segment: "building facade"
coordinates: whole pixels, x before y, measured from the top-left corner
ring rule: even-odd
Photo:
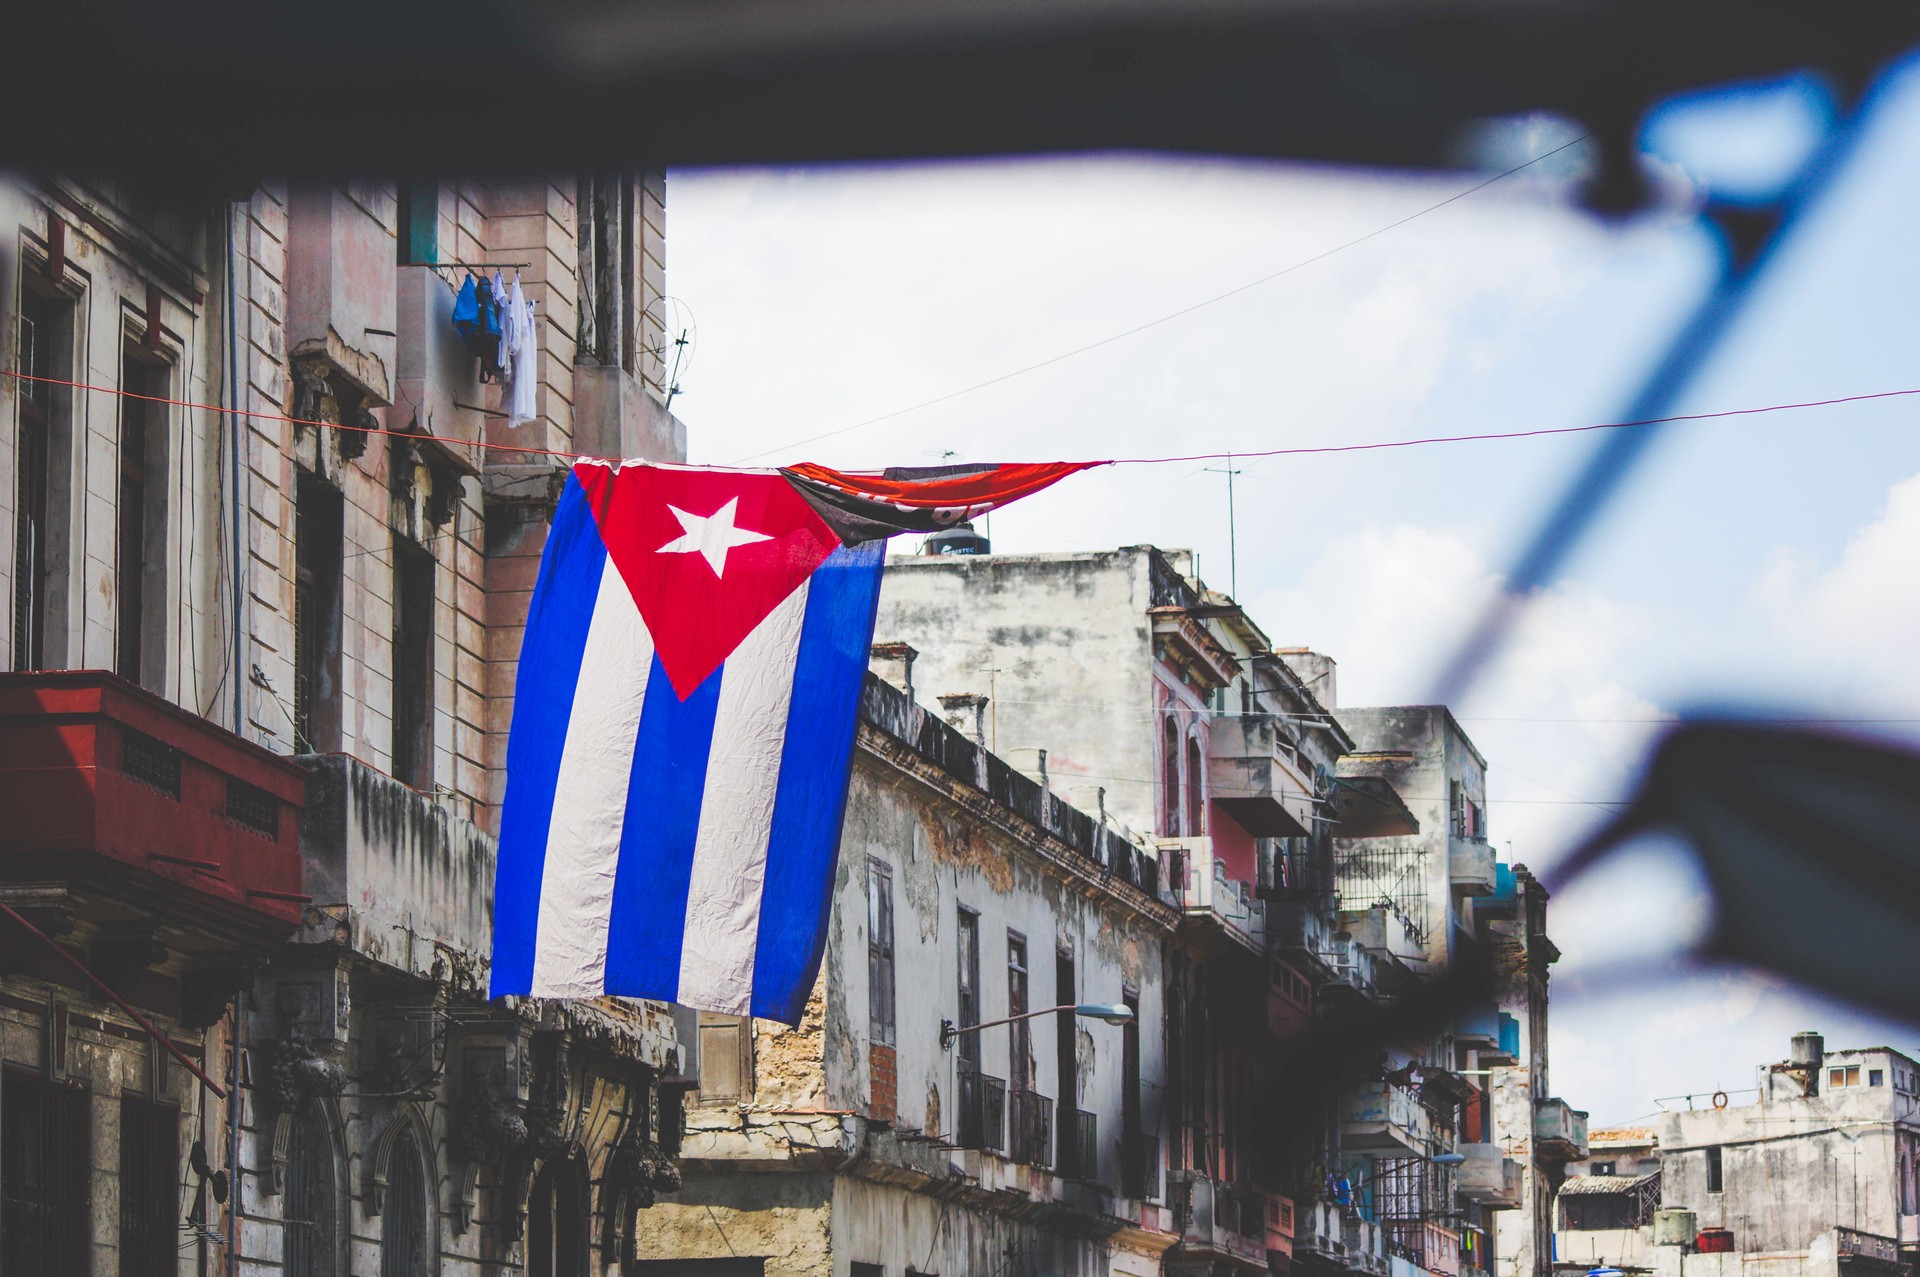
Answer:
[[[684,430],[662,407],[663,184],[656,173],[498,181],[266,183],[249,192],[159,190],[61,178],[0,183],[0,584],[0,734],[8,826],[0,834],[0,1046],[0,1268],[11,1273],[585,1274],[631,1261],[632,1214],[675,1178],[678,1042],[666,1007],[609,1001],[545,1007],[484,1002],[497,809],[522,623],[566,453],[683,458]],[[532,412],[510,413],[503,383],[451,322],[461,284],[500,268],[533,299],[533,345],[518,366]]]
[[[1534,1086],[1545,1087],[1544,895],[1499,865],[1485,836],[1484,762],[1444,708],[1351,710],[1338,706],[1335,663],[1318,653],[1276,648],[1243,609],[1193,576],[1189,555],[1141,546],[1085,555],[922,555],[890,560],[876,635],[923,647],[917,683],[1020,765],[1104,816],[1145,832],[1182,914],[1167,959],[1168,1170],[1180,1241],[1165,1257],[1168,1272],[1458,1273],[1495,1270],[1491,1211],[1526,1209],[1528,1241],[1509,1262],[1530,1267],[1549,1250],[1545,1206],[1522,1168],[1535,1144]],[[1518,945],[1523,954],[1491,1000],[1436,1037],[1392,1042],[1335,1097],[1285,1090],[1291,1058],[1320,1032],[1363,1021],[1410,997],[1467,952]],[[1523,1103],[1498,1103],[1495,1075],[1521,1059],[1523,1034],[1532,1053]]]
[[[1167,1123],[1163,1038],[1165,949],[1179,916],[1140,847],[1027,777],[910,698],[912,652],[895,645],[877,661],[901,686],[870,677],[865,693],[823,976],[799,1028],[705,1014],[693,1017],[699,1044],[682,1148],[683,1187],[642,1214],[644,1273],[699,1275],[1059,1274],[1065,1277],[1156,1274],[1176,1235],[1161,1168]],[[1073,1011],[1084,1004],[1126,1008],[1129,1022],[1117,1025]]]
[[[1678,1211],[1686,1227],[1654,1225],[1655,1271],[1690,1277],[1738,1272],[1797,1277],[1850,1273],[1869,1275],[1911,1273],[1920,1239],[1914,1224],[1920,1217],[1920,1063],[1888,1047],[1830,1051],[1816,1032],[1795,1035],[1788,1060],[1759,1067],[1756,1102],[1734,1106],[1717,1095],[1713,1106],[1664,1114],[1658,1129],[1662,1215]]]
[[[1555,1227],[1555,1268],[1561,1272],[1586,1272],[1601,1266],[1646,1270],[1652,1265],[1652,1225],[1660,1204],[1660,1159],[1656,1131],[1650,1127],[1623,1127],[1591,1131],[1589,1158],[1569,1165],[1557,1199]]]

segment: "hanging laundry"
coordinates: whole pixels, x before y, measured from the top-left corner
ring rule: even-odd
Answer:
[[[481,381],[502,381],[502,369],[500,361],[501,299],[492,282],[483,277],[476,284],[476,300],[479,312],[480,323],[468,342],[469,350],[481,360]]]
[[[537,388],[538,362],[535,340],[535,319],[533,305],[525,296],[517,272],[509,296],[509,308],[512,315],[512,357],[515,370],[506,398],[509,422],[514,425],[533,420],[537,415]]]
[[[481,326],[480,313],[477,294],[477,281],[470,272],[465,278],[456,298],[452,314],[452,324],[465,342],[470,345]]]
[[[491,282],[493,296],[501,302],[501,319],[498,346],[495,361],[501,370],[501,380],[504,385],[510,385],[513,379],[512,352],[512,319],[508,300],[509,294],[501,271],[495,270]]]

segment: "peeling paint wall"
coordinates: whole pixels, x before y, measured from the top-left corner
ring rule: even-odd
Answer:
[[[1140,832],[1157,830],[1158,788],[1154,739],[1155,709],[1147,548],[1133,547],[1083,555],[892,556],[883,577],[875,641],[905,641],[920,650],[912,674],[918,701],[936,711],[943,694],[972,693],[988,697],[986,733],[990,749],[1032,771],[1032,749],[1045,749],[1053,791],[1087,812],[1097,811],[1104,788],[1106,809]]]

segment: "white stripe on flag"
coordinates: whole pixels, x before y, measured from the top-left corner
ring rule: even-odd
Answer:
[[[790,702],[809,590],[804,584],[772,611],[726,660],[717,707],[690,880],[678,992],[681,1004],[724,1013],[747,1014],[750,1005],[761,900]]]
[[[539,900],[532,995],[544,997],[585,997],[602,995],[612,903],[634,749],[653,656],[653,642],[611,555],[606,561],[581,663],[556,784]],[[522,659],[539,659],[538,653],[523,653]]]

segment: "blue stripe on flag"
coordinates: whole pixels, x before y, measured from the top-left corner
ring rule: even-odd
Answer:
[[[861,692],[868,667],[886,541],[838,549],[812,574],[776,794],[754,966],[752,1014],[795,1024],[799,1021],[816,976],[825,942]]]
[[[527,994],[532,984],[539,903],[556,786],[583,655],[608,554],[578,480],[570,476],[556,509],[528,615],[517,672],[494,893],[494,937],[490,995]]]
[[[650,675],[633,759],[622,841],[614,889],[605,978],[608,994],[674,1000],[678,989],[687,900],[717,706],[725,667],[716,670],[682,703],[656,657]]]

